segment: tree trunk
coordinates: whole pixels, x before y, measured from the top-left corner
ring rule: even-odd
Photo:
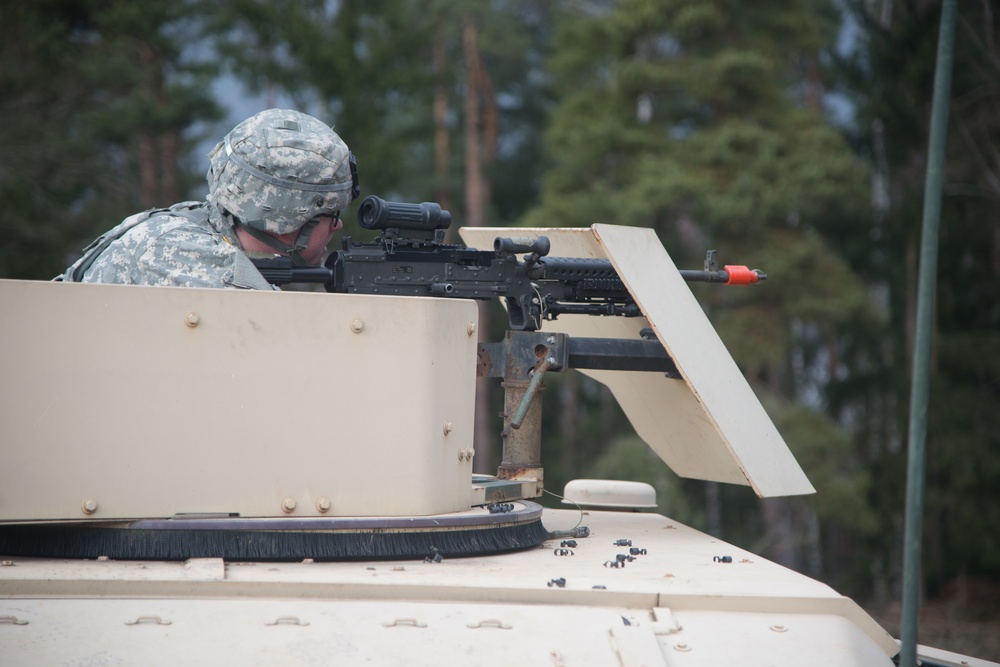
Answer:
[[[773,561],[797,571],[803,571],[799,547],[800,541],[796,533],[794,517],[795,511],[790,499],[782,497],[761,499],[761,503],[768,556]]]
[[[472,17],[467,17],[463,25],[463,51],[466,68],[466,85],[464,105],[466,226],[484,226],[486,219],[486,210],[490,194],[490,187],[484,173],[484,162],[491,160],[495,152],[495,120],[491,121],[487,112],[485,136],[481,136],[481,97],[487,108],[495,110],[495,102],[492,98],[492,86],[479,58],[478,30]],[[490,426],[494,423],[492,412],[492,380],[480,380],[477,385],[475,428],[474,440],[475,460],[474,471],[482,473],[493,473],[497,462],[494,444],[497,435]],[[480,304],[479,341],[489,339],[491,327],[487,304]],[[489,134],[491,123],[493,134]]]
[[[160,158],[161,170],[161,179],[160,190],[161,200],[158,205],[169,205],[180,200],[181,196],[177,181],[177,174],[178,138],[176,130],[168,130],[161,134],[160,142],[161,152]]]
[[[177,181],[179,144],[178,130],[172,128],[164,130],[154,126],[147,126],[140,132],[139,143],[140,200],[144,207],[169,205],[181,198]],[[144,78],[144,96],[150,105],[155,105],[159,111],[169,110],[170,102],[165,83],[162,59],[153,44],[143,42],[138,49],[138,59]]]
[[[433,103],[435,162],[434,160],[435,184],[435,200],[446,210],[452,210],[448,181],[449,156],[450,152],[450,133],[447,125],[448,103],[446,80],[446,58],[444,38],[439,34],[432,48],[432,64],[436,82]]]
[[[143,208],[151,208],[156,205],[157,198],[156,155],[155,143],[153,138],[147,131],[139,134],[138,161],[140,184],[140,203]]]
[[[140,182],[140,202],[144,208],[152,208],[158,200],[156,143],[152,129],[147,127],[140,132],[138,142],[138,166]],[[141,43],[138,50],[138,61],[145,81],[144,92],[149,99],[154,100],[159,97],[155,89],[155,80],[152,74],[156,68],[156,58],[154,48],[148,43]]]
[[[578,474],[577,437],[579,414],[579,372],[574,372],[565,373],[560,390],[560,405],[559,424],[561,436],[560,461],[563,473],[568,479],[572,479]]]
[[[472,18],[467,18],[463,26],[463,50],[466,67],[466,85],[464,101],[465,169],[466,213],[465,224],[474,227],[484,226],[485,218],[484,177],[481,151],[480,124],[480,96],[478,71],[480,67],[478,49],[478,30]]]
[[[917,275],[918,271],[917,252],[915,241],[911,236],[906,239],[904,251],[905,267],[905,317],[904,321],[905,331],[905,363],[909,364],[913,357],[915,346],[916,310],[917,294]]]
[[[706,520],[708,533],[713,536],[721,539],[724,538],[722,516],[722,509],[719,484],[715,482],[706,482],[704,486],[706,509]]]

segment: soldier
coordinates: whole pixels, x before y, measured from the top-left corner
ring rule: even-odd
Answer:
[[[183,202],[165,209],[154,209],[131,216],[87,246],[82,257],[55,280],[122,284],[259,289],[273,289],[249,260],[248,253],[286,254],[299,266],[318,264],[332,235],[343,226],[338,214],[360,193],[355,160],[344,141],[327,125],[308,115],[292,110],[270,109],[239,123],[209,154],[211,165],[207,174],[209,193],[206,202]]]

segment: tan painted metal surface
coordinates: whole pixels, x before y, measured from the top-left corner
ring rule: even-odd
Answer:
[[[0,520],[165,517],[180,513],[237,513],[243,516],[367,516],[439,514],[469,509],[475,382],[477,305],[472,301],[443,299],[0,281],[0,379]]]
[[[191,656],[209,664],[403,664],[511,664],[511,660],[544,665],[889,665],[897,644],[853,602],[820,583],[656,514],[546,510],[543,521],[550,531],[584,524],[593,531],[565,556],[555,555],[559,539],[523,552],[487,557],[451,559],[435,564],[421,562],[279,563],[226,563],[214,558],[184,563],[46,560],[15,557],[0,567],[0,617],[14,619],[0,624],[0,653],[9,665],[83,663],[89,659],[136,664],[177,664]],[[630,549],[612,544],[621,538],[646,551],[620,569],[604,565]]]
[[[244,516],[321,516],[350,516],[440,515],[469,510],[470,499],[486,497],[482,485],[470,489],[477,307],[463,300],[58,284],[0,281],[0,445],[0,520],[160,517],[181,513],[238,513]],[[656,514],[545,509],[543,520],[548,531],[588,526],[592,535],[564,547],[559,538],[518,553],[427,562],[245,563],[209,558],[177,562],[0,557],[0,665],[74,664],[421,665],[889,665],[898,645],[857,604],[813,580]],[[670,464],[692,476],[751,484],[762,495],[794,492],[798,467],[782,442],[714,415],[749,397],[738,389],[719,398],[700,384],[735,370],[691,360],[693,342],[670,327],[705,317],[695,302],[660,296],[659,277],[622,267],[663,261],[650,239],[599,230],[548,230],[556,255],[611,256],[686,377],[688,382],[609,372],[606,377],[641,433]],[[636,336],[645,319],[565,317],[553,329],[586,336]],[[755,457],[774,456],[773,471]]]
[[[564,332],[572,336],[638,338],[640,329],[652,327],[685,378],[683,382],[667,379],[654,373],[609,371],[583,371],[610,387],[638,434],[676,473],[684,477],[749,485],[762,497],[810,493],[814,490],[674,265],[653,230],[609,225],[596,225],[591,229],[548,228],[518,229],[518,236],[533,238],[544,235],[551,240],[551,256],[610,259],[646,317],[631,318],[566,315],[544,325],[542,330]],[[471,247],[492,247],[494,238],[510,233],[504,228],[461,228],[462,239]]]

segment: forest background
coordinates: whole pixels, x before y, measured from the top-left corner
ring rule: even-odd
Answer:
[[[551,380],[546,391],[543,461],[550,490],[578,477],[636,478],[656,485],[661,512],[829,583],[863,603],[892,633],[897,634],[908,410],[920,226],[940,4],[930,0],[763,0],[759,2],[662,0],[380,0],[36,0],[0,6],[0,278],[49,279],[95,236],[138,210],[204,197],[208,150],[239,120],[271,105],[299,108],[334,126],[357,155],[363,192],[402,201],[439,201],[463,225],[588,226],[597,222],[652,227],[680,267],[700,268],[707,248],[718,249],[721,260],[763,268],[770,280],[755,290],[691,287],[819,493],[809,497],[760,500],[747,488],[679,479],[634,435],[606,389],[573,372]],[[1000,346],[1000,36],[991,0],[969,0],[959,9],[941,228],[928,429],[921,642],[1000,660]],[[476,441],[478,470],[496,470],[498,426],[485,417]],[[497,412],[499,389],[482,385],[481,413]],[[493,339],[501,336],[503,319],[487,310]],[[364,238],[350,210],[345,233]]]

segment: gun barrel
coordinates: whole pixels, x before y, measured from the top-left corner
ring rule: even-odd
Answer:
[[[729,279],[728,272],[721,270],[678,270],[685,281],[692,282],[726,283]]]

